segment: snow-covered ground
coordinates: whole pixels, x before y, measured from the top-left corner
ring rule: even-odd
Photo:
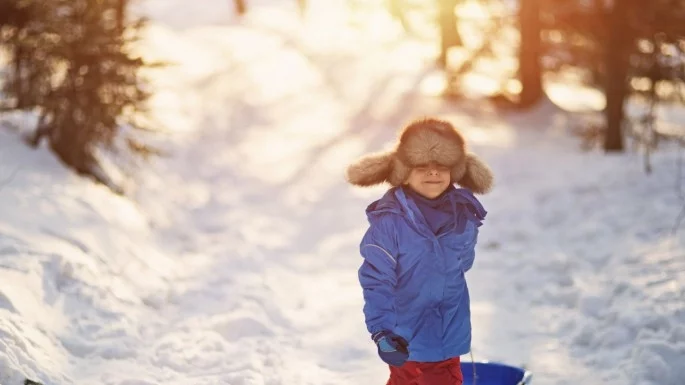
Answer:
[[[176,65],[155,72],[155,111],[161,124],[172,132],[166,147],[171,154],[143,172],[133,200],[119,197],[64,170],[47,151],[26,149],[12,130],[0,129],[0,385],[18,385],[27,377],[48,385],[91,384],[126,385],[176,384],[287,385],[383,384],[388,370],[379,360],[364,328],[356,270],[361,262],[357,245],[365,229],[364,207],[384,189],[357,190],[344,184],[343,169],[355,157],[390,145],[399,126],[413,117],[434,114],[448,118],[464,130],[474,149],[492,166],[498,179],[494,192],[481,198],[489,213],[481,234],[476,263],[468,279],[472,291],[475,359],[526,365],[534,374],[534,384],[681,385],[685,374],[685,224],[676,233],[671,232],[683,203],[676,190],[678,153],[666,150],[655,155],[653,174],[644,175],[641,158],[635,154],[609,155],[581,152],[568,127],[576,117],[547,102],[528,114],[498,113],[480,101],[454,103],[435,96],[437,78],[432,67],[434,46],[402,38],[393,24],[367,4],[363,11],[347,11],[342,1],[316,2],[302,21],[289,1],[277,6],[263,0],[244,21],[233,16],[229,1],[144,0],[140,6],[154,19],[143,48],[147,56],[172,60]],[[573,105],[594,104],[589,95],[558,86],[550,89],[552,101]]]

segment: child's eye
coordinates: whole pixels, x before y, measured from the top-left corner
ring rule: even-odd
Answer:
[[[414,168],[417,172],[421,173],[425,173],[429,171],[435,170],[441,173],[449,172],[450,171],[449,167],[442,165],[436,164],[438,165],[418,165]]]

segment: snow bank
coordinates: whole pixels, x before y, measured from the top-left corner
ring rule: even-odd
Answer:
[[[682,305],[685,294],[684,228],[673,232],[678,213],[685,204],[675,187],[678,180],[678,153],[667,146],[654,157],[654,174],[648,175],[643,172],[641,156],[630,152],[616,155],[579,151],[577,141],[570,137],[567,129],[575,116],[543,106],[534,112],[507,118],[515,128],[516,145],[508,149],[484,148],[500,179],[493,194],[483,198],[490,212],[488,225],[484,227],[479,258],[471,278],[475,311],[475,350],[479,356],[524,364],[536,373],[535,383],[562,384],[580,382],[614,384],[630,383],[676,385],[682,381],[681,363],[685,357],[679,337],[685,324],[685,310]]]
[[[0,181],[5,181],[0,188],[0,385],[21,384],[25,377],[39,379],[47,384],[66,384],[78,382],[84,371],[97,370],[83,361],[135,359],[135,347],[144,331],[145,318],[167,299],[175,265],[161,250],[143,212],[128,200],[114,195],[102,187],[75,176],[65,169],[44,149],[32,150],[4,127],[0,131]]]

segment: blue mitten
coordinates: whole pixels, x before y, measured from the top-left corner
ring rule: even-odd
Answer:
[[[408,350],[408,342],[402,337],[389,331],[381,331],[373,334],[372,339],[376,344],[378,349],[378,353],[381,359],[388,364],[394,366],[402,366],[407,360],[409,355]]]

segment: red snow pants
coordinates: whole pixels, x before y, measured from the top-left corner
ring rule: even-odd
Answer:
[[[459,357],[455,357],[444,361],[436,362],[421,362],[407,361],[403,366],[399,367],[390,366],[390,377],[386,385],[462,385],[463,381],[463,376],[461,370]]]

